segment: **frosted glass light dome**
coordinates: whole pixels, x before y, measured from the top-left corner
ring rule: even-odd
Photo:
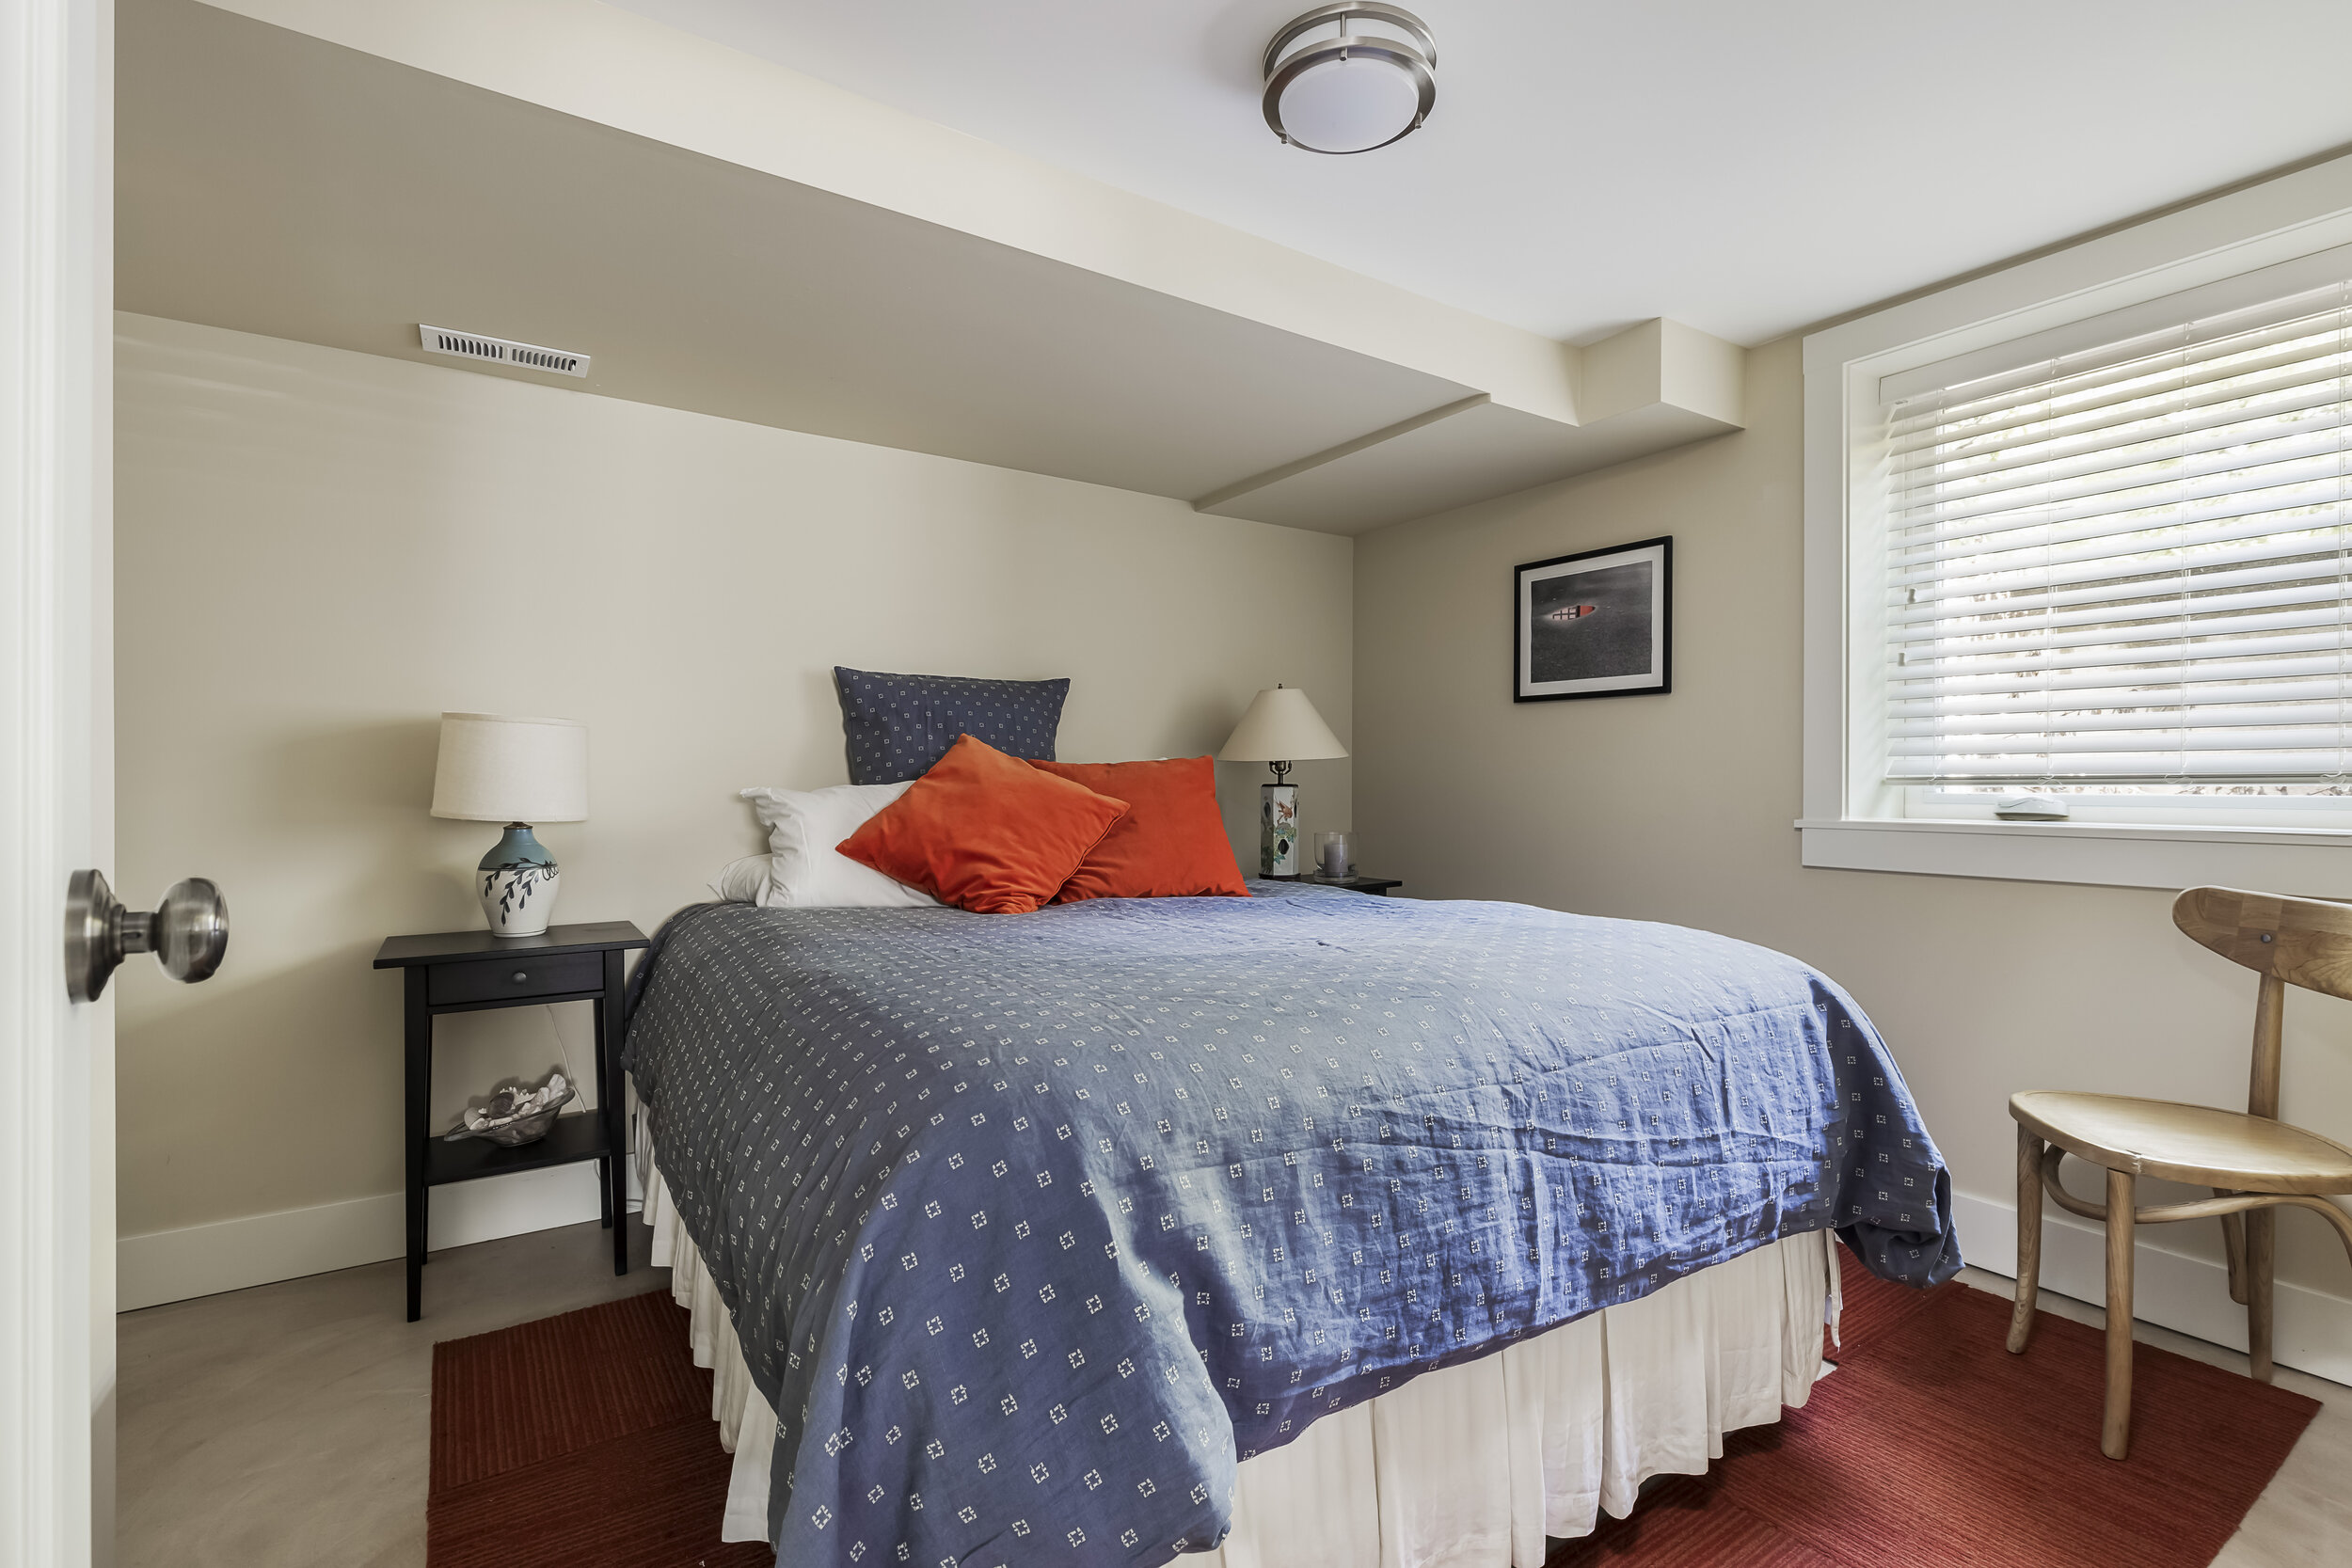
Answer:
[[[1395,6],[1364,3],[1327,5],[1295,19],[1278,32],[1265,52],[1263,110],[1269,126],[1289,145],[1323,153],[1356,153],[1386,146],[1419,127],[1434,103],[1435,39],[1422,20]]]
[[[1277,104],[1287,140],[1310,150],[1328,153],[1352,153],[1382,147],[1411,130],[1419,111],[1419,87],[1408,75],[1381,58],[1361,55],[1349,59],[1332,59],[1312,64],[1291,80]]]

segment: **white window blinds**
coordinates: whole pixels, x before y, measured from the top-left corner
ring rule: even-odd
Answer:
[[[1888,405],[1886,484],[1887,776],[1891,783],[2308,783],[2344,780],[2352,768],[2352,287],[2337,283],[1914,396]]]

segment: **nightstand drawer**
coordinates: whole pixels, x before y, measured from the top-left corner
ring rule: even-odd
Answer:
[[[603,955],[596,952],[543,957],[523,953],[511,958],[432,966],[428,978],[428,1004],[437,1006],[596,990],[603,989]]]

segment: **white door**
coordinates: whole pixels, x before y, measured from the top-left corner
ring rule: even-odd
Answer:
[[[72,871],[112,863],[110,419],[113,0],[0,0],[0,1568],[70,1568],[111,1560],[114,1303],[113,1026],[110,1004],[69,1001],[62,947],[65,894]]]

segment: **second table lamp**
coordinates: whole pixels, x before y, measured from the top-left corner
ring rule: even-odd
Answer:
[[[1295,878],[1302,872],[1302,862],[1298,850],[1298,799],[1296,786],[1289,784],[1286,777],[1295,761],[1340,758],[1349,755],[1302,689],[1279,687],[1260,690],[1218,753],[1220,760],[1267,762],[1275,776],[1273,783],[1261,785],[1261,875],[1272,878]]]

